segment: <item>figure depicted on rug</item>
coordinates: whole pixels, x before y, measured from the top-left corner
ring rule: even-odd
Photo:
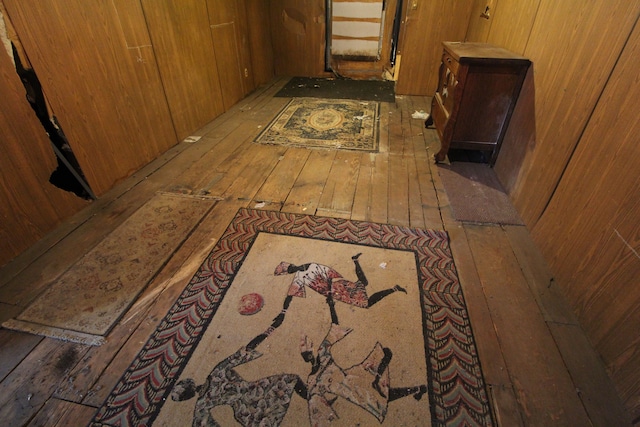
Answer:
[[[307,381],[309,417],[312,426],[326,426],[339,417],[333,409],[334,402],[341,397],[371,413],[381,424],[384,420],[387,412],[388,403],[411,394],[416,400],[420,400],[427,389],[426,385],[396,388],[390,387],[389,364],[393,355],[391,350],[377,342],[371,352],[362,362],[347,369],[341,368],[334,360],[331,352],[332,346],[349,334],[353,329],[339,326],[332,299],[330,294],[327,301],[331,310],[332,323],[328,333],[319,347],[316,356],[313,352],[313,344],[307,336],[303,337],[300,344],[300,351],[304,360],[313,366]]]
[[[295,274],[290,285],[285,302],[286,307],[293,296],[304,298],[306,294],[305,288],[308,287],[326,297],[331,294],[334,299],[352,305],[363,308],[369,308],[387,296],[398,291],[406,293],[405,289],[397,285],[391,288],[380,291],[368,296],[366,289],[368,281],[360,265],[359,260],[361,252],[352,257],[357,278],[355,282],[345,279],[339,272],[328,266],[315,263],[309,263],[297,266],[284,261],[279,264],[274,271],[274,275]],[[284,311],[280,316],[284,317]]]
[[[204,384],[198,385],[190,378],[179,381],[174,387],[171,393],[172,400],[177,401],[188,400],[197,395],[197,400],[194,411],[193,427],[215,427],[219,425],[214,419],[211,413],[212,408],[222,405],[229,405],[233,410],[235,419],[244,427],[279,426],[287,412],[294,391],[306,400],[308,396],[306,386],[297,374],[282,374],[274,375],[254,381],[245,381],[233,368],[263,356],[255,348],[276,329],[273,325],[264,332],[257,336],[248,344],[216,365],[207,378]]]

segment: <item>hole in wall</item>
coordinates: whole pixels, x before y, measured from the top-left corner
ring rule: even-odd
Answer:
[[[43,127],[49,138],[57,160],[58,166],[50,175],[49,182],[57,188],[73,193],[77,196],[87,200],[97,199],[86,180],[78,162],[55,116],[50,116],[42,88],[34,70],[23,66],[15,46],[11,43],[16,70],[26,90],[26,98]]]

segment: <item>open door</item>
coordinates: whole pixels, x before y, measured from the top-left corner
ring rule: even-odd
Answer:
[[[393,75],[392,69],[395,64],[395,52],[398,38],[402,0],[326,0],[326,45],[325,56],[326,70],[343,77],[369,79],[382,79]]]
[[[384,34],[385,6],[384,1],[366,2],[351,0],[330,0],[330,30],[331,38],[329,46],[331,57],[336,58],[355,61],[376,61],[380,59]]]

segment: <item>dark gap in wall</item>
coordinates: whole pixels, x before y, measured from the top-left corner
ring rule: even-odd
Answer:
[[[457,162],[480,163],[489,163],[491,155],[491,152],[478,150],[451,149],[450,149],[447,154],[450,162]]]
[[[79,197],[88,200],[96,199],[87,182],[76,158],[63,132],[54,116],[50,117],[40,83],[34,70],[25,68],[22,63],[14,45],[12,44],[16,70],[25,88],[27,99],[50,139],[58,164],[57,168],[50,174],[49,182],[58,188],[73,193]]]

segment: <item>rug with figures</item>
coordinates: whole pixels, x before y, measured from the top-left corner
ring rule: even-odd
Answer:
[[[239,425],[245,426],[358,425],[494,425],[466,306],[445,232],[330,218],[248,209],[241,209],[160,324],[130,365],[95,416],[92,425],[140,426]]]

